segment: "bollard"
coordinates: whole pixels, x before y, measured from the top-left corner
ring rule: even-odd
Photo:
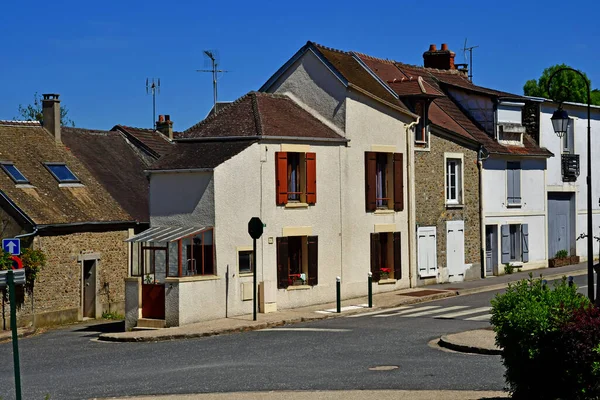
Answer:
[[[572,287],[574,283],[573,278],[574,277],[570,276],[568,278],[568,286],[571,287]]]
[[[542,280],[542,285],[545,290],[547,287],[547,280],[543,279],[545,280]]]
[[[341,279],[338,275],[338,277],[336,277],[336,286],[337,302],[336,307],[337,305],[337,313],[341,313]]]
[[[372,308],[372,272],[369,272],[368,275],[368,308]]]

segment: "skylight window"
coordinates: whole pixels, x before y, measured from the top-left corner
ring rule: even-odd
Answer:
[[[29,183],[28,179],[23,175],[13,163],[8,162],[4,162],[0,164],[2,168],[16,184],[24,184]]]
[[[58,181],[60,183],[77,183],[80,181],[69,168],[63,163],[45,163],[46,167]]]

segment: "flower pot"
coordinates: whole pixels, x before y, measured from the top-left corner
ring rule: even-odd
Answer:
[[[565,266],[570,264],[571,262],[571,257],[566,257],[568,258],[557,258],[549,259],[549,266],[550,268],[559,267]]]
[[[380,273],[380,280],[385,280],[389,279],[389,274],[385,273]]]
[[[574,255],[570,257],[570,264],[579,264],[580,262],[580,257],[575,255]]]

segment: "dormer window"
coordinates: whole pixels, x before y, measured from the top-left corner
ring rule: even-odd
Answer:
[[[419,101],[415,103],[415,113],[420,117],[419,122],[416,128],[415,135],[415,141],[417,144],[426,145],[427,143],[427,122],[426,107],[424,102]]]
[[[2,162],[0,165],[7,175],[17,184],[25,184],[29,183],[28,179],[26,178],[12,162]]]
[[[44,165],[55,178],[60,183],[79,183],[80,181],[70,169],[63,163],[45,163]]]

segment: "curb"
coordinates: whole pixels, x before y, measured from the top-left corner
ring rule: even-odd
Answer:
[[[176,340],[215,336],[225,334],[239,333],[252,331],[291,324],[342,317],[375,311],[383,310],[404,305],[408,305],[415,304],[463,295],[476,294],[506,288],[508,285],[521,279],[517,279],[512,281],[494,285],[458,290],[447,290],[443,293],[439,293],[427,296],[405,299],[396,303],[388,305],[384,307],[377,307],[360,309],[338,314],[336,313],[300,317],[248,326],[243,326],[235,328],[227,328],[216,330],[201,332],[166,334],[154,336],[118,337],[106,333],[99,335],[98,340],[108,342],[134,342],[138,343],[147,342],[155,342]],[[588,272],[585,269],[573,271],[568,274],[563,273],[544,276],[547,279],[556,279],[567,275],[574,276],[584,275]],[[463,346],[465,350],[453,349],[458,351],[472,353],[477,353],[477,348],[468,346]],[[444,347],[447,347],[442,344],[443,336],[439,344]],[[499,353],[478,353],[481,354],[501,354]],[[449,342],[451,347],[455,344]]]
[[[28,329],[17,333],[17,338],[19,339],[34,335],[37,331],[36,329]],[[0,343],[4,343],[11,342],[12,340],[12,336],[10,335],[6,337],[1,339],[0,338]]]
[[[474,346],[464,345],[455,343],[448,339],[447,335],[443,335],[439,340],[438,343],[439,346],[452,350],[464,353],[478,354],[487,355],[502,355],[502,349],[495,349],[485,348]]]

